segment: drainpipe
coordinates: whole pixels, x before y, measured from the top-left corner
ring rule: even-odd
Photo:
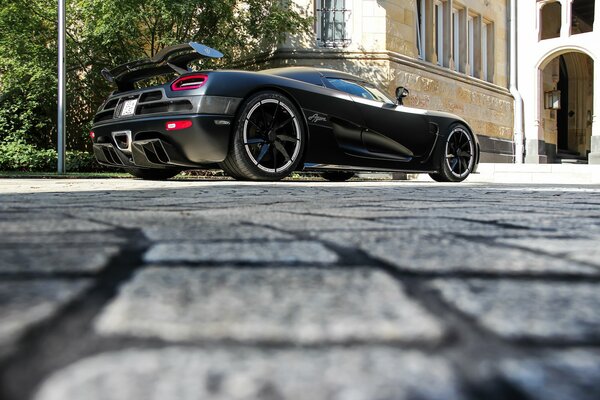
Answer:
[[[510,77],[510,85],[509,89],[515,101],[514,106],[514,125],[515,163],[520,164],[524,163],[524,138],[523,125],[524,115],[523,100],[517,86],[517,25],[516,14],[517,0],[510,0]]]

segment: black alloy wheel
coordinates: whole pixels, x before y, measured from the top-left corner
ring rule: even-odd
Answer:
[[[300,112],[288,98],[276,92],[269,91],[256,94],[248,99],[244,104],[236,124],[233,138],[228,156],[221,166],[226,173],[237,179],[256,180],[279,180],[289,175],[299,164],[304,146],[304,130]]]
[[[464,180],[472,171],[474,166],[476,151],[474,138],[467,128],[460,124],[453,126],[445,142],[443,157],[441,164],[441,169],[439,173],[429,174],[433,179],[439,182],[459,182]]]

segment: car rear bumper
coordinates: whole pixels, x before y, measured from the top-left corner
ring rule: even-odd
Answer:
[[[94,126],[94,154],[98,162],[105,165],[120,167],[159,168],[182,167],[194,167],[223,161],[227,155],[233,122],[233,116],[196,114],[154,117],[135,120],[127,120]],[[167,130],[168,121],[191,121],[191,125],[187,128],[178,130]]]

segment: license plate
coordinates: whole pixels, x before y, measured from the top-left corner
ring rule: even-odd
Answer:
[[[137,104],[137,99],[132,99],[134,100],[128,100],[123,103],[123,107],[120,115],[122,116],[126,116],[133,115],[135,112],[135,108]]]

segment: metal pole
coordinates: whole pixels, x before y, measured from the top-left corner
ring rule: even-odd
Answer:
[[[66,93],[65,55],[65,0],[58,0],[58,116],[57,120],[58,146],[57,150],[58,156],[58,162],[57,171],[60,175],[65,172],[65,122]]]

